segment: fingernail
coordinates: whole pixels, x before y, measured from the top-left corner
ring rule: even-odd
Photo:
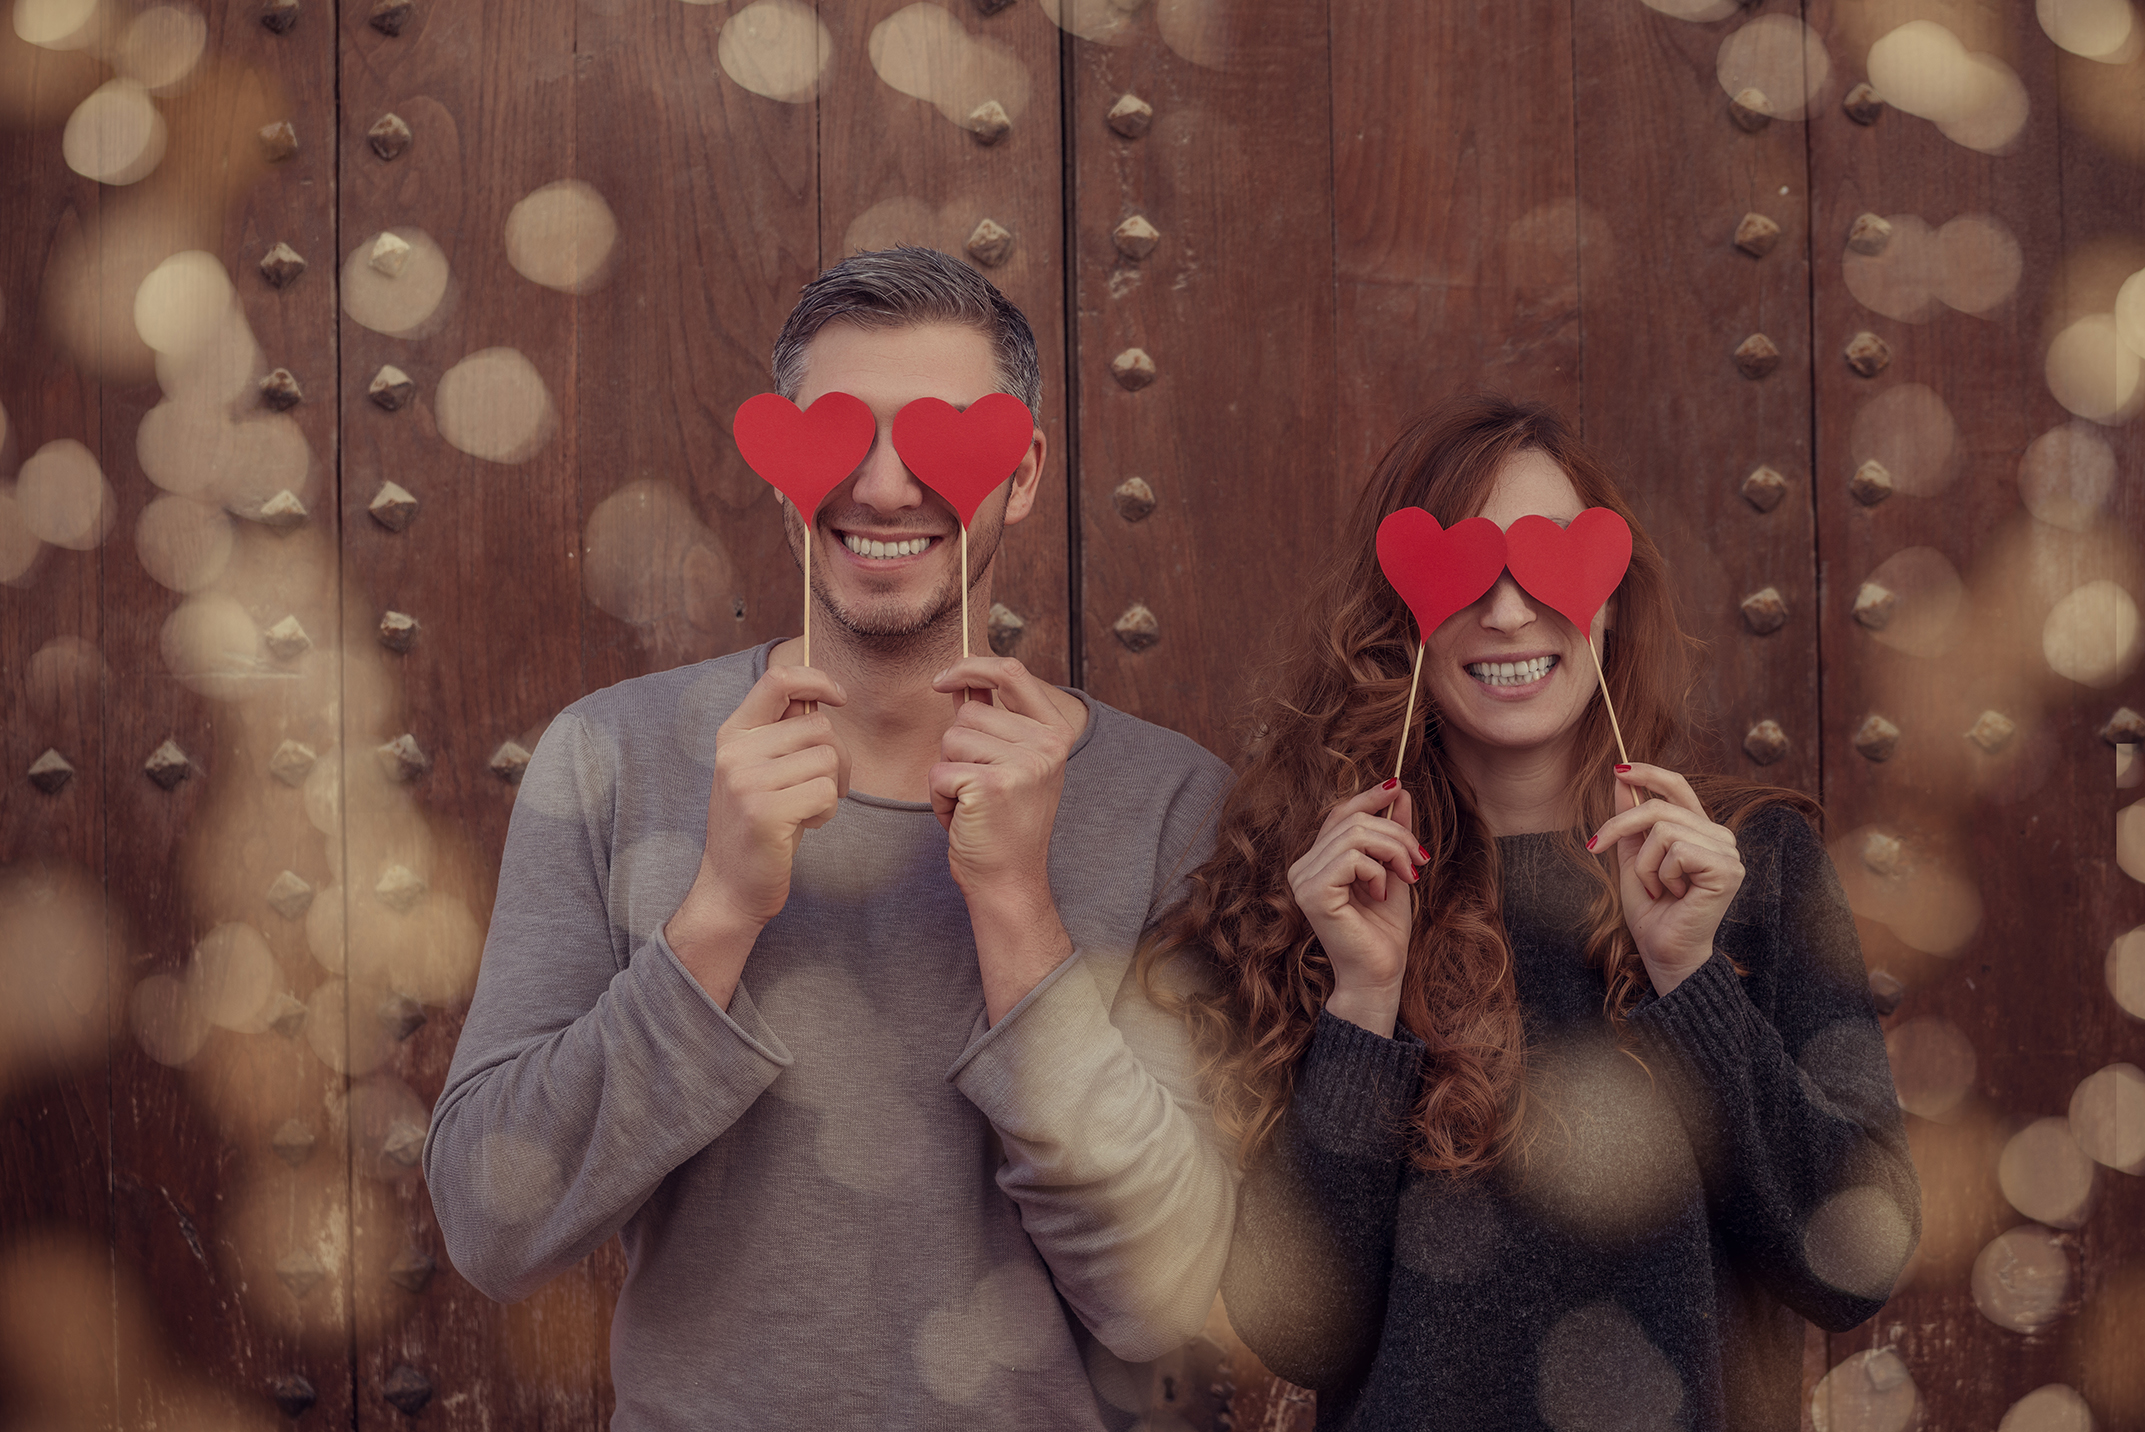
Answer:
[[[1418,855],[1421,860],[1426,862],[1430,858],[1430,854],[1426,848],[1418,846]]]
[[[1628,764],[1616,764],[1613,769],[1618,773],[1627,773],[1633,768]]]
[[[1399,780],[1397,776],[1384,783],[1382,789],[1387,790],[1392,790],[1399,784]]]
[[[1586,843],[1586,848],[1591,851],[1595,848],[1598,837],[1590,837]]]

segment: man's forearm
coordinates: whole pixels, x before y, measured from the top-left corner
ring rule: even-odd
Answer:
[[[1061,920],[1046,881],[1025,887],[970,895],[968,900],[988,1019],[994,1025],[1073,953],[1073,943]]]

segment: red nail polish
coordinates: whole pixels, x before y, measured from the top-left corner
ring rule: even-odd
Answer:
[[[1598,837],[1590,837],[1586,844],[1586,848],[1591,851],[1595,848]]]
[[[1430,854],[1426,848],[1418,846],[1418,855],[1421,860],[1426,861],[1430,858]]]
[[[1382,789],[1387,790],[1391,790],[1398,786],[1399,782],[1398,776],[1384,783]]]
[[[1614,766],[1614,770],[1619,773],[1627,773],[1633,768],[1628,764],[1618,764]]]

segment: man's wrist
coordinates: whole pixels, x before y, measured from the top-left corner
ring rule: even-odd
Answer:
[[[1073,944],[1047,887],[1009,883],[967,897],[988,1016],[994,1025],[1073,952]]]
[[[746,960],[764,923],[740,915],[697,883],[663,927],[663,936],[684,967],[719,1005],[727,1010]]]

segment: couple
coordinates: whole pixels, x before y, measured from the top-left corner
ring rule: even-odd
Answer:
[[[1411,619],[1376,567],[1371,534],[1399,506],[1497,522],[1623,505],[1604,471],[1549,413],[1485,401],[1450,404],[1408,430],[1380,462],[1236,775],[1194,744],[989,656],[961,660],[956,519],[893,452],[893,414],[924,395],[964,405],[1002,389],[1039,408],[1040,367],[1026,320],[972,269],[924,249],[857,255],[808,284],[775,346],[775,385],[801,405],[840,390],[872,408],[879,439],[814,517],[784,505],[792,551],[813,543],[814,666],[791,640],[611,687],[567,708],[540,742],[517,799],[479,984],[427,1141],[424,1170],[455,1267],[493,1297],[521,1298],[621,1233],[630,1267],[611,1336],[618,1429],[1174,1426],[1145,1367],[1200,1331],[1218,1287],[1237,1331],[1275,1371],[1318,1390],[1320,1427],[1793,1428],[1805,1318],[1842,1330],[1876,1310],[1915,1242],[1919,1202],[1850,918],[1800,795],[1677,774],[1686,655],[1661,558],[1645,537],[1593,631],[1633,752],[1662,763],[1616,766],[1584,636],[1505,575],[1428,638],[1418,719],[1398,783],[1389,779],[1415,656]],[[1046,452],[1043,434],[971,526],[974,614],[985,613],[999,539],[1032,508]]]

